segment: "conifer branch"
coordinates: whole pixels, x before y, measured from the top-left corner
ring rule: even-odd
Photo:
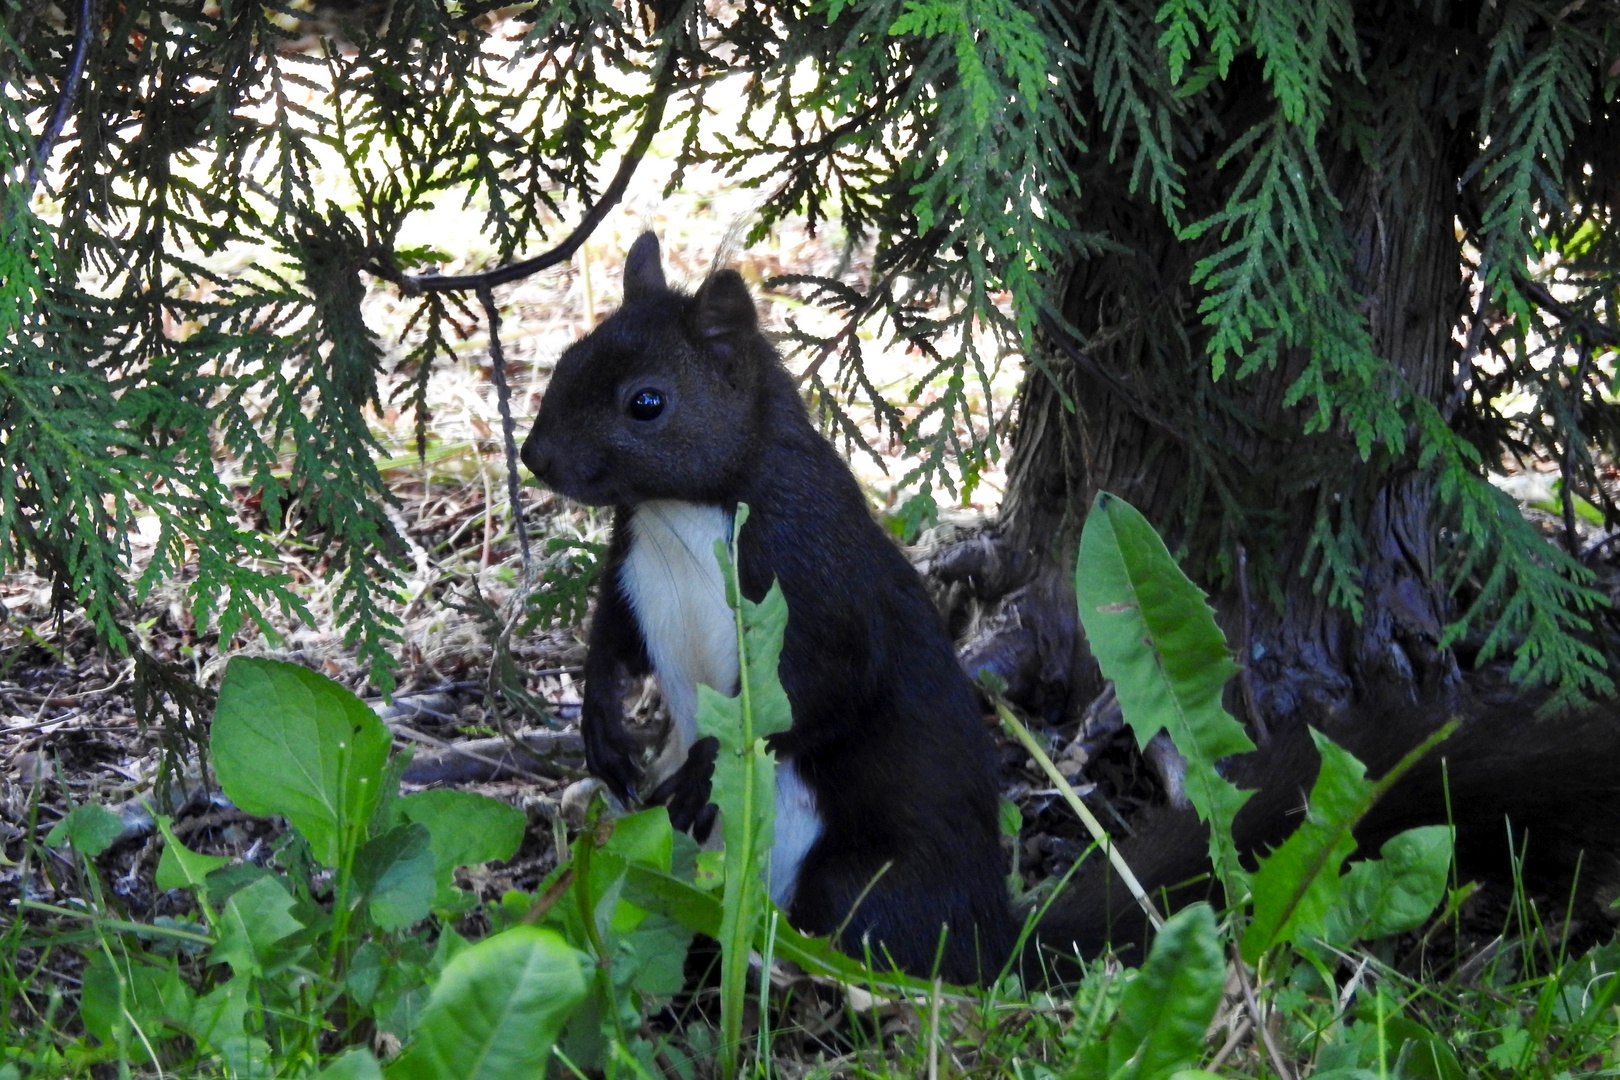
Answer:
[[[853,338],[862,322],[871,314],[888,295],[893,283],[905,267],[905,263],[899,263],[880,281],[875,284],[868,294],[852,307],[845,323],[837,333],[824,342],[813,361],[796,376],[796,381],[802,385],[816,376],[823,363],[845,342]]]
[[[395,284],[409,297],[425,293],[484,289],[522,279],[567,260],[579,249],[622,198],[656,134],[661,128],[666,106],[675,86],[678,51],[672,41],[667,47],[662,66],[649,96],[642,123],[611,182],[569,235],[550,250],[526,260],[474,274],[458,275],[423,274],[411,275],[390,270],[375,260],[366,266],[370,272]]]
[[[1620,346],[1620,328],[1603,324],[1557,300],[1546,286],[1521,275],[1515,275],[1515,282],[1519,290],[1538,306],[1578,332],[1588,345]]]
[[[1126,385],[1113,373],[1100,364],[1076,342],[1072,334],[1055,320],[1049,312],[1042,310],[1039,316],[1040,325],[1070,361],[1107,387],[1133,414],[1172,441],[1184,447],[1190,443],[1188,433],[1165,419],[1136,392]]]

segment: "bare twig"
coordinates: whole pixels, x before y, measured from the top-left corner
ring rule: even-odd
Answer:
[[[1556,299],[1545,285],[1515,274],[1515,282],[1523,293],[1540,307],[1579,331],[1588,346],[1594,344],[1620,347],[1620,328],[1602,324]]]
[[[521,756],[507,739],[483,739],[456,743],[445,741],[397,721],[389,721],[388,727],[395,738],[422,744],[441,752],[444,758],[453,757],[470,760],[483,766],[489,771],[481,776],[469,777],[447,774],[443,758],[418,758],[406,772],[405,779],[411,783],[426,783],[465,779],[493,779],[512,774],[545,780],[572,775],[572,771],[547,759],[546,754],[562,749],[577,750],[568,740],[545,740],[548,749],[542,750],[518,739]],[[539,766],[543,762],[553,771],[549,772]]]
[[[86,65],[89,45],[95,22],[92,0],[80,0],[74,45],[67,72],[61,90],[46,127],[39,140],[30,163],[27,178],[27,188],[32,192],[76,101]]]
[[[1583,561],[1590,559],[1605,547],[1620,539],[1620,530],[1612,530],[1604,533],[1580,549],[1579,557]]]
[[[1242,959],[1234,952],[1233,961],[1245,999],[1253,1019],[1255,1029],[1261,1040],[1274,1069],[1283,1080],[1296,1080],[1296,1073],[1280,1053],[1262,1013],[1247,968]]]
[[[507,471],[507,487],[513,523],[519,540],[523,563],[526,568],[532,565],[529,540],[521,503],[517,450],[504,355],[499,334],[500,316],[490,285],[486,282],[478,284],[477,293],[484,307],[489,330],[489,349],[501,420]]]
[[[1254,1025],[1250,1017],[1245,1016],[1238,1020],[1225,1041],[1216,1054],[1204,1067],[1208,1072],[1215,1072],[1226,1061],[1242,1042],[1243,1038],[1247,1036]]]
[[[1246,547],[1240,543],[1236,545],[1236,557],[1241,609],[1241,636],[1240,645],[1242,661],[1239,667],[1240,688],[1257,743],[1262,746],[1269,744],[1270,738],[1268,726],[1259,708],[1250,666],[1253,658],[1251,617],[1251,601],[1248,577]]]
[[[1570,391],[1569,415],[1564,436],[1564,449],[1560,461],[1561,483],[1561,505],[1566,544],[1572,556],[1580,557],[1579,535],[1576,529],[1574,503],[1574,478],[1577,448],[1581,441],[1578,419],[1579,409],[1591,357],[1591,346],[1583,340],[1578,346],[1580,356]]]

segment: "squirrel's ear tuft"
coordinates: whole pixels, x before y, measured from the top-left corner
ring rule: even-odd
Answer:
[[[634,242],[625,259],[624,274],[623,303],[629,303],[668,291],[661,265],[660,248],[655,234],[651,231],[646,231]]]
[[[700,340],[707,341],[755,333],[758,328],[757,312],[752,298],[741,276],[734,269],[724,269],[710,276],[699,290],[692,303],[692,326]]]

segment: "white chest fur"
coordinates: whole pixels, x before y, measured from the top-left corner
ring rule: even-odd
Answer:
[[[737,691],[738,661],[734,615],[726,603],[724,583],[715,553],[715,541],[731,539],[732,517],[719,506],[660,500],[639,504],[630,520],[632,542],[620,570],[620,583],[634,613],[674,724],[674,747],[666,747],[664,756],[679,764],[696,738],[697,685],[706,685],[727,696]]]
[[[656,780],[678,769],[696,738],[697,687],[705,684],[725,695],[737,693],[739,669],[734,614],[726,603],[724,583],[715,553],[715,541],[730,541],[733,517],[719,506],[660,499],[639,504],[630,519],[631,544],[619,571],[620,584],[636,619],[673,722],[672,736],[651,771]],[[778,763],[775,836],[770,873],[770,894],[783,907],[790,905],[803,860],[823,829],[813,795],[788,759]]]

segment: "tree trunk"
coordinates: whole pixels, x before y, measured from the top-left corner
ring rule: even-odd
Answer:
[[[1076,626],[1071,575],[1086,510],[1099,489],[1121,496],[1146,514],[1214,602],[1221,625],[1247,671],[1230,693],[1233,710],[1253,724],[1328,723],[1358,702],[1379,707],[1447,698],[1459,682],[1456,661],[1437,645],[1452,612],[1442,583],[1435,579],[1436,529],[1431,486],[1408,461],[1375,448],[1365,462],[1343,430],[1302,436],[1308,403],[1283,404],[1306,358],[1299,352],[1244,378],[1211,379],[1189,270],[1203,252],[1176,238],[1155,209],[1145,206],[1129,227],[1154,261],[1118,254],[1078,261],[1062,292],[1064,316],[1084,335],[1084,345],[1050,336],[1043,349],[1052,377],[1032,368],[1022,392],[1007,495],[991,536],[932,567],[943,578],[972,582],[982,608],[963,655],[971,671],[987,667],[1006,679],[1016,697],[1053,719],[1077,716],[1099,690],[1099,679]],[[1451,390],[1458,349],[1451,332],[1467,301],[1455,228],[1457,134],[1435,124],[1426,169],[1391,179],[1374,175],[1355,151],[1325,150],[1334,194],[1344,207],[1349,257],[1376,351],[1391,361],[1415,392],[1439,403]],[[1324,505],[1336,528],[1360,531],[1363,612],[1359,621],[1320,588],[1310,537]],[[1183,342],[1180,352],[1163,347],[1167,337]]]

